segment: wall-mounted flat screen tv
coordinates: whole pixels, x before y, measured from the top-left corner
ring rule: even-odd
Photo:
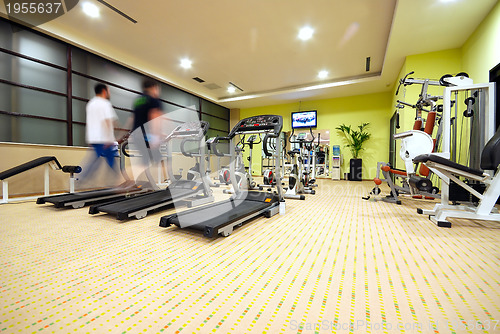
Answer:
[[[291,114],[292,124],[292,128],[313,128],[317,127],[317,111],[315,110],[311,110],[313,111],[308,111],[294,112]]]

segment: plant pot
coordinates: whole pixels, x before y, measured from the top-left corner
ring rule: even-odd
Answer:
[[[350,159],[350,165],[349,180],[352,181],[362,181],[362,159]]]

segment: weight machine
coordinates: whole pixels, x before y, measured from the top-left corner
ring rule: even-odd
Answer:
[[[441,191],[441,203],[436,205],[432,210],[417,209],[418,214],[428,215],[429,219],[441,227],[452,227],[447,218],[463,218],[485,220],[500,221],[500,215],[494,206],[500,196],[500,176],[499,172],[500,156],[500,127],[495,133],[495,83],[486,83],[444,88],[443,99],[443,112],[442,116],[443,128],[442,152],[417,156],[413,161],[423,163],[435,173],[442,180]],[[456,135],[452,136],[451,123],[451,95],[457,96],[458,92],[471,92],[478,91],[483,98],[484,118],[483,131],[474,138],[477,142],[486,143],[481,155],[480,168],[473,168],[453,161],[456,156]],[[450,205],[450,187],[452,181],[478,199],[477,205],[473,203],[467,203],[460,205]],[[477,189],[460,178],[485,183],[485,188],[483,194]],[[467,108],[465,113],[469,113],[473,104],[471,100],[466,100]],[[451,146],[454,142],[455,157],[451,153]]]
[[[417,101],[414,105],[398,100],[397,108],[402,109],[406,106],[410,106],[416,110],[415,122],[412,130],[394,135],[394,140],[401,140],[400,156],[405,165],[405,170],[397,169],[387,163],[382,162],[378,162],[377,167],[377,176],[374,180],[375,186],[368,196],[362,198],[368,200],[373,196],[380,195],[381,191],[379,187],[383,182],[387,183],[390,189],[390,195],[381,198],[384,202],[400,204],[399,194],[404,194],[409,195],[413,198],[422,198],[431,199],[440,198],[438,193],[439,189],[432,184],[430,170],[424,166],[420,166],[418,170],[415,167],[413,160],[416,156],[433,152],[439,142],[443,124],[439,122],[439,118],[437,112],[437,101],[443,98],[442,96],[436,96],[428,94],[428,89],[429,85],[441,86],[447,76],[443,76],[439,81],[432,81],[429,79],[417,79],[407,77],[415,72],[410,72],[401,80],[396,95],[402,85],[422,84],[422,88]],[[436,139],[432,138],[433,131],[436,121],[440,124],[437,132]],[[464,80],[469,78],[465,73],[460,73],[459,80]],[[425,110],[428,114],[426,120],[423,119],[422,114]],[[401,180],[401,186],[394,184],[396,179]]]

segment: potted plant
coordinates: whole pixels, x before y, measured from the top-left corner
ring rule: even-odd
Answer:
[[[346,146],[350,149],[352,155],[352,159],[350,159],[350,165],[349,180],[354,181],[362,181],[362,159],[358,158],[360,154],[363,149],[363,144],[369,139],[371,135],[366,130],[370,123],[363,123],[356,128],[358,129],[354,129],[349,126],[342,124],[335,129],[342,132],[348,142]]]

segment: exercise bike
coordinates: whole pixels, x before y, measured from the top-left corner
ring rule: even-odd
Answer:
[[[318,135],[318,140],[316,145],[313,145],[314,137],[311,142],[304,143],[304,148],[305,148],[304,152],[307,157],[307,168],[304,168],[304,187],[308,188],[317,187],[316,180],[316,150],[319,146],[320,142],[320,132]]]
[[[256,189],[260,190],[264,189],[262,187],[256,184],[251,173],[253,145],[261,142],[256,142],[257,135],[251,135],[246,143],[245,140],[245,136],[242,137],[239,143],[235,146],[236,162],[235,164],[236,168],[235,175],[238,189],[245,189],[252,190]],[[249,162],[248,172],[243,162],[242,154],[243,154],[245,145],[249,146],[249,157],[247,158]],[[230,181],[230,174],[229,169],[223,169],[221,172],[222,181],[225,182]],[[227,193],[234,193],[233,189],[227,189],[222,192]]]
[[[270,140],[265,140],[263,147],[264,156],[268,158],[272,159],[271,166],[275,166],[275,161],[276,157],[274,152],[276,151],[276,140],[280,140],[282,139],[273,138]],[[258,186],[268,187],[272,187],[276,186],[277,182],[274,172],[272,168],[266,168],[263,172],[263,184]],[[280,163],[281,167],[284,163],[283,161]],[[284,157],[280,154],[281,160]],[[283,172],[280,174],[283,175]],[[280,146],[283,147],[284,145]]]
[[[315,194],[316,191],[305,185],[310,184],[309,173],[304,171],[303,166],[302,152],[305,148],[305,144],[311,144],[315,138],[310,127],[309,129],[312,137],[311,141],[306,140],[307,134],[303,133],[298,134],[296,140],[291,140],[294,136],[294,130],[292,130],[292,134],[289,138],[289,142],[292,144],[299,144],[299,147],[289,151],[288,152],[293,161],[293,165],[289,177],[289,183],[285,193],[285,198],[298,199],[303,199],[303,194]]]

